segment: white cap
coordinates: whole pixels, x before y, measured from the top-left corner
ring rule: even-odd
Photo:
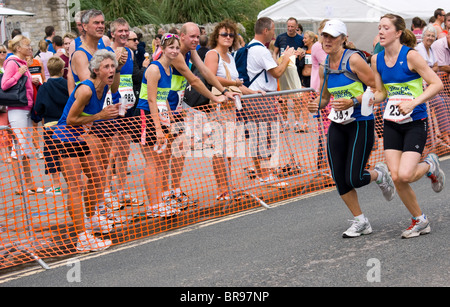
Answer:
[[[334,19],[335,20],[330,20],[326,22],[325,26],[322,31],[322,33],[326,33],[334,37],[337,37],[343,34],[347,36],[347,28],[345,24],[342,21]]]

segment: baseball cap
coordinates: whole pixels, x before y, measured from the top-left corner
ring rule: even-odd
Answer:
[[[326,22],[325,26],[322,31],[322,33],[326,33],[334,37],[338,37],[338,36],[343,34],[347,36],[347,28],[345,24],[342,21],[334,19],[335,20],[330,20],[327,22]]]

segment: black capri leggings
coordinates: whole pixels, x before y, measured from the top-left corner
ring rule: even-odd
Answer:
[[[373,147],[374,141],[374,120],[366,121],[354,121],[345,125],[334,123],[332,122],[329,128],[327,137],[328,159],[332,174],[334,180],[339,194],[344,195],[352,190],[366,185],[370,183],[370,174],[365,168]]]

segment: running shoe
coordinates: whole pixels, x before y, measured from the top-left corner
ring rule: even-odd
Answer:
[[[271,183],[270,186],[278,188],[284,188],[288,186],[290,184],[288,183],[283,181],[275,182],[279,180],[279,178],[278,177],[272,174],[269,174],[269,176],[265,178],[257,177],[260,184],[261,183]]]
[[[78,251],[82,252],[93,251],[99,251],[104,250],[108,248],[112,245],[112,241],[107,239],[108,240],[103,240],[99,238],[95,237],[95,236],[88,232],[83,232],[78,235],[78,239],[76,247]]]
[[[85,217],[85,228],[89,230],[94,233],[100,233],[104,234],[108,233],[113,230],[114,226],[114,222],[103,215],[100,215],[96,214],[90,217]]]
[[[229,195],[228,191],[226,191],[222,193],[217,195],[216,198],[217,201],[226,201],[231,199],[230,195]]]
[[[358,237],[362,235],[367,235],[372,233],[372,228],[367,218],[366,218],[362,221],[358,219],[354,219],[349,221],[353,224],[341,235],[345,238],[353,238]]]
[[[394,198],[396,191],[394,183],[389,173],[389,172],[388,168],[386,164],[382,162],[378,162],[375,166],[375,170],[381,173],[382,177],[380,181],[376,181],[382,192],[384,197],[387,201],[391,201]]]
[[[423,234],[427,234],[431,232],[431,228],[430,227],[428,218],[424,215],[424,219],[418,219],[412,218],[412,222],[410,226],[402,233],[402,238],[411,238],[416,237]]]
[[[157,206],[153,207],[148,207],[148,209],[146,213],[146,216],[151,218],[162,217],[171,217],[176,215],[180,213],[181,212],[180,210],[173,207],[171,201],[170,203],[166,203],[158,204]]]
[[[182,210],[188,208],[189,205],[192,205],[196,203],[196,201],[191,199],[186,193],[182,192],[177,195],[175,194],[171,194],[172,200],[175,200],[175,204],[171,204],[174,208]]]
[[[53,195],[58,196],[62,195],[62,192],[60,187],[53,189],[53,187],[51,187],[47,189],[45,193],[47,195],[51,195],[51,196]]]
[[[434,168],[434,172],[428,172],[427,175],[431,180],[431,185],[434,192],[438,193],[442,191],[444,187],[445,183],[445,174],[441,168],[440,167],[439,159],[437,155],[433,153],[431,153],[426,157],[424,161],[430,164],[430,168]]]

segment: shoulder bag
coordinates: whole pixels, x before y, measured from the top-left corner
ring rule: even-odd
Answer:
[[[28,106],[28,102],[26,90],[26,83],[28,79],[27,75],[23,75],[14,86],[5,91],[0,87],[0,105],[4,106],[15,107],[24,107]],[[5,74],[0,74],[0,85],[2,79]],[[20,65],[14,59],[13,61],[20,67]]]

